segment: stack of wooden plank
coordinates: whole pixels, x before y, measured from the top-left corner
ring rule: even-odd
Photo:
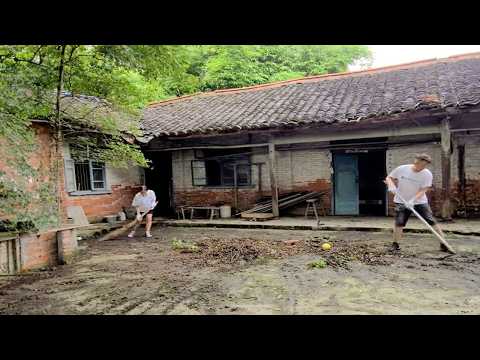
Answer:
[[[319,192],[298,192],[294,193],[288,194],[279,197],[279,208],[280,210],[292,207],[300,204],[305,202],[306,200],[320,197],[323,194]],[[236,215],[240,215],[243,217],[252,217],[247,214],[262,213],[272,213],[272,203],[271,199],[267,199],[258,203],[252,208],[248,210],[239,213]]]

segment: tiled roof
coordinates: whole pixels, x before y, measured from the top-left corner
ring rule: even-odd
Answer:
[[[131,123],[133,118],[133,115],[117,109],[106,100],[93,96],[82,95],[78,94],[74,95],[65,91],[61,96],[62,115],[65,119],[69,119],[73,123],[77,122],[80,126],[85,127],[89,126],[95,128],[98,126],[98,121],[103,119],[109,121],[113,121],[120,131],[130,133],[132,126],[138,127],[136,122]]]
[[[142,127],[146,139],[164,135],[170,136],[280,127],[352,121],[358,121],[368,118],[428,108],[462,107],[480,104],[480,52],[443,59],[435,59],[382,68],[346,73],[324,75],[236,89],[223,90],[182,97],[150,104],[143,114]]]

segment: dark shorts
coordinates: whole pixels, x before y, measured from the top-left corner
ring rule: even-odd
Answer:
[[[412,211],[407,208],[404,204],[395,203],[395,225],[398,227],[405,227],[412,212]],[[436,221],[433,216],[431,208],[428,204],[419,204],[414,206],[414,209],[426,220],[429,225],[435,225]]]

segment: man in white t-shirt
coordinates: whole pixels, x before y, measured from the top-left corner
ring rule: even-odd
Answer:
[[[135,232],[141,222],[141,213],[147,212],[145,216],[146,218],[146,237],[152,237],[150,231],[152,224],[153,215],[152,210],[156,203],[156,196],[153,191],[148,189],[147,186],[142,186],[142,190],[138,193],[135,196],[131,205],[136,208],[137,214],[137,224],[135,224],[133,229],[128,236],[131,238],[135,236]]]
[[[443,236],[443,233],[433,216],[432,211],[428,203],[428,199],[426,193],[432,186],[432,173],[426,168],[432,161],[430,156],[426,154],[417,154],[413,164],[403,165],[396,168],[388,175],[385,181],[390,192],[394,193],[395,213],[394,241],[392,246],[393,250],[400,250],[399,242],[402,236],[403,230],[411,214],[412,207],[439,233]],[[448,251],[444,244],[440,244],[441,251]],[[397,194],[398,192],[407,203],[404,205]]]

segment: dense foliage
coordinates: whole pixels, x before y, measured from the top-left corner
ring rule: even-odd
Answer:
[[[47,119],[55,135],[55,166],[51,179],[59,178],[61,143],[71,137],[79,147],[88,145],[98,159],[119,167],[127,167],[133,164],[146,167],[148,163],[138,146],[129,141],[127,135],[139,135],[139,123],[142,108],[149,102],[197,92],[245,86],[312,75],[346,71],[349,64],[370,61],[370,51],[364,46],[258,45],[118,46],[53,45],[16,46],[0,46],[0,148],[2,152],[0,160],[16,171],[14,175],[0,170],[0,213],[15,214],[11,221],[31,222],[37,227],[48,227],[57,217],[60,202],[58,182],[38,187],[33,194],[28,189],[30,179],[41,176],[28,160],[36,146],[30,125],[31,119]],[[81,107],[69,108],[66,94],[72,97],[83,95],[105,100],[109,110],[105,111],[105,103],[99,102]]]
[[[133,164],[143,166],[149,166],[139,147],[130,141],[130,135],[138,135],[138,124],[143,106],[146,102],[163,97],[163,87],[158,85],[159,78],[173,77],[176,70],[181,70],[176,57],[177,46],[117,46],[38,45],[34,46],[0,46],[0,147],[2,151],[0,162],[6,165],[9,171],[0,171],[0,217],[7,217],[13,229],[20,223],[28,223],[37,228],[44,228],[57,223],[61,199],[59,189],[62,158],[61,153],[62,143],[70,138],[77,144],[87,144],[95,150],[99,159],[119,167],[127,167]],[[41,119],[49,121],[54,137],[53,151],[54,159],[50,174],[39,174],[38,167],[33,166],[29,158],[37,148],[30,124],[31,119]],[[54,180],[34,187],[35,181],[46,177]],[[79,95],[89,95],[84,102],[72,102]]]
[[[328,46],[304,45],[237,45],[203,46],[184,46],[179,52],[180,62],[184,71],[177,74],[175,78],[169,78],[164,84],[166,93],[180,95],[193,92],[246,86],[275,81],[286,80],[305,76],[348,71],[348,65],[358,63],[368,65],[371,59],[371,54],[367,46],[349,45]]]

